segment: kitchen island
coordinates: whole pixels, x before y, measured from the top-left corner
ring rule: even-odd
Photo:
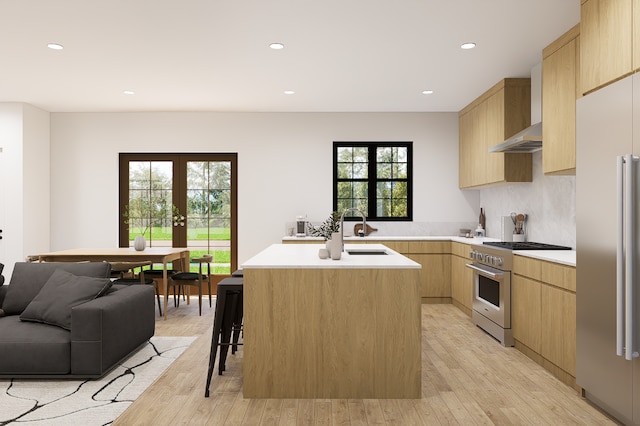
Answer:
[[[244,332],[243,393],[245,398],[355,398],[359,399],[421,398],[421,303],[418,276],[421,265],[380,244],[369,245],[368,249],[383,250],[388,254],[342,254],[341,260],[319,259],[317,244],[274,244],[243,264],[244,276]],[[345,251],[363,246],[346,244]]]

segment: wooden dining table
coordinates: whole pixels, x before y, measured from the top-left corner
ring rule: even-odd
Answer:
[[[164,319],[166,319],[168,302],[168,286],[167,265],[171,262],[179,262],[177,269],[184,271],[188,271],[189,265],[190,253],[187,248],[163,247],[148,247],[141,251],[137,251],[132,247],[124,247],[122,248],[87,248],[71,249],[47,253],[38,254],[38,260],[46,262],[69,262],[92,261],[121,262],[150,261],[163,264],[163,270],[162,285],[164,297]]]

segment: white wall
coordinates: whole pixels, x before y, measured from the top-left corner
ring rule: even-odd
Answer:
[[[50,245],[49,154],[49,113],[26,104],[16,103],[0,104],[0,174],[0,227],[3,238],[0,242],[0,262],[6,264],[3,273],[7,282],[11,276],[14,262],[24,261],[26,255],[46,251]]]
[[[477,223],[479,191],[459,191],[458,186],[458,113],[169,113],[51,113],[51,250],[79,247],[118,246],[118,152],[238,152],[238,177],[239,263],[243,262],[270,244],[280,241],[285,232],[285,224],[294,220],[297,215],[306,214],[311,221],[324,221],[332,211],[332,141],[414,141],[414,224],[396,224],[389,228],[395,233],[430,232],[428,223],[453,224],[456,230],[459,222]]]
[[[510,212],[523,213],[528,215],[527,224],[527,240],[538,242],[568,246],[576,248],[575,176],[545,176],[542,171],[542,153],[539,151],[533,154],[533,182],[510,185],[480,190],[481,206],[485,208],[486,216],[487,235],[491,237],[500,238],[500,216],[509,216]]]

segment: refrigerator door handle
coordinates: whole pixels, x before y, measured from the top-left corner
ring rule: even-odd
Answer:
[[[638,357],[638,353],[635,349],[634,334],[634,302],[635,260],[636,254],[634,238],[635,234],[635,216],[636,212],[635,205],[636,201],[635,192],[637,190],[635,182],[637,157],[627,155],[623,157],[617,157],[617,218],[618,234],[616,248],[617,253],[616,258],[616,354],[628,360]]]
[[[635,234],[635,223],[634,219],[635,205],[635,200],[634,191],[635,191],[634,176],[635,164],[633,155],[627,155],[625,160],[626,164],[625,177],[626,182],[625,189],[625,238],[626,242],[625,253],[625,344],[625,359],[632,360],[634,347],[633,336],[633,294],[634,272],[635,246],[633,237]]]
[[[625,158],[621,156],[616,157],[617,169],[616,177],[617,191],[617,231],[616,254],[616,352],[617,356],[624,356],[624,327],[625,323],[624,308],[624,266],[625,262],[624,253],[624,232],[625,228],[624,219],[624,166]]]

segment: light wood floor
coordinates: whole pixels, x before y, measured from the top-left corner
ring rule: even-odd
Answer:
[[[590,405],[573,390],[560,382],[539,366],[514,348],[505,348],[471,323],[470,318],[452,305],[422,305],[422,325],[423,363],[422,400],[296,400],[244,399],[242,392],[242,349],[229,358],[224,376],[217,376],[217,366],[212,380],[210,398],[204,398],[213,316],[213,309],[203,307],[203,316],[198,318],[197,301],[188,306],[183,303],[178,309],[170,307],[167,321],[156,321],[156,335],[175,336],[200,336],[168,370],[137,399],[116,421],[114,425],[173,425],[184,424],[229,425],[459,425],[611,425],[616,424]]]

